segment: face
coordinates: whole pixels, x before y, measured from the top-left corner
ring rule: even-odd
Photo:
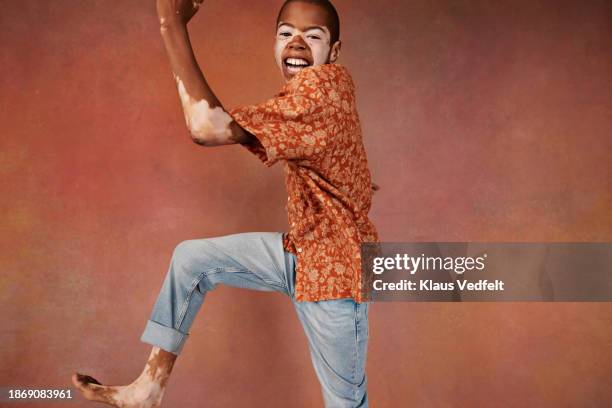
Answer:
[[[335,61],[339,55],[340,45],[339,41],[332,45],[330,32],[326,25],[326,17],[325,10],[316,5],[302,2],[295,2],[287,5],[282,11],[277,29],[275,45],[275,59],[286,82],[303,69],[310,66],[316,66]]]

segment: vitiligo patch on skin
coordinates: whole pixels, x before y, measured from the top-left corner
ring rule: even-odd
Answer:
[[[277,64],[282,72],[284,63],[287,62],[287,68],[290,73],[294,74],[311,64],[306,59],[298,58],[288,58],[287,61],[283,61],[283,54],[288,44],[292,43],[299,36],[302,40],[303,44],[306,44],[312,57],[312,66],[318,66],[326,63],[328,57],[331,49],[331,34],[326,27],[320,27],[313,28],[303,31],[287,23],[281,23],[278,28],[274,49]]]
[[[182,81],[178,76],[174,75],[177,85],[184,113],[187,126],[190,132],[195,139],[209,145],[213,145],[224,144],[232,135],[230,125],[233,120],[231,116],[220,107],[211,108],[208,102],[204,99],[197,101],[188,94]]]
[[[127,387],[120,389],[114,397],[118,401],[122,403],[127,407],[134,406],[145,408],[151,408],[158,407],[161,403],[165,390],[165,386],[173,367],[175,358],[170,358],[169,353],[163,351],[157,347],[153,347],[147,362],[145,368],[139,377],[131,384]]]
[[[143,371],[135,381],[126,386],[105,386],[92,377],[88,376],[80,375],[79,379],[85,386],[79,387],[87,399],[102,402],[115,407],[132,408],[155,408],[160,406],[165,390],[165,386],[168,380],[176,358],[169,353],[164,351],[157,347],[153,347],[146,365]]]

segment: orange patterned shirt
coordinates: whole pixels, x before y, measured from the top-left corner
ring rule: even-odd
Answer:
[[[257,138],[255,143],[243,145],[269,167],[280,160],[284,162],[285,178],[288,200],[286,207],[290,228],[289,232],[283,235],[283,248],[297,256],[295,293],[296,301],[314,301],[349,298],[362,303],[360,242],[378,242],[378,235],[375,227],[368,217],[372,199],[372,184],[361,133],[361,128],[356,107],[354,83],[347,69],[339,64],[326,64],[304,69],[287,82],[276,96],[260,104],[233,109],[230,113],[237,123]]]

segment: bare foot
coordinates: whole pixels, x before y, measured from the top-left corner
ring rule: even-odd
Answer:
[[[126,386],[105,386],[92,377],[78,373],[72,374],[72,382],[82,393],[86,399],[93,401],[101,402],[119,408],[154,408],[159,407],[164,391],[161,387],[144,387],[142,381],[137,380]]]
[[[153,347],[148,360],[142,373],[134,382],[125,386],[105,386],[92,377],[78,373],[72,374],[72,381],[76,388],[80,390],[86,399],[101,402],[119,408],[155,408],[159,407],[164,394],[165,388],[177,356],[157,347]]]

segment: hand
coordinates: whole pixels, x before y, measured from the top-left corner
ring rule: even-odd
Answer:
[[[186,25],[196,13],[198,11],[199,7],[203,0],[156,0],[157,13],[160,20],[160,24],[164,27],[173,23],[178,23]]]

